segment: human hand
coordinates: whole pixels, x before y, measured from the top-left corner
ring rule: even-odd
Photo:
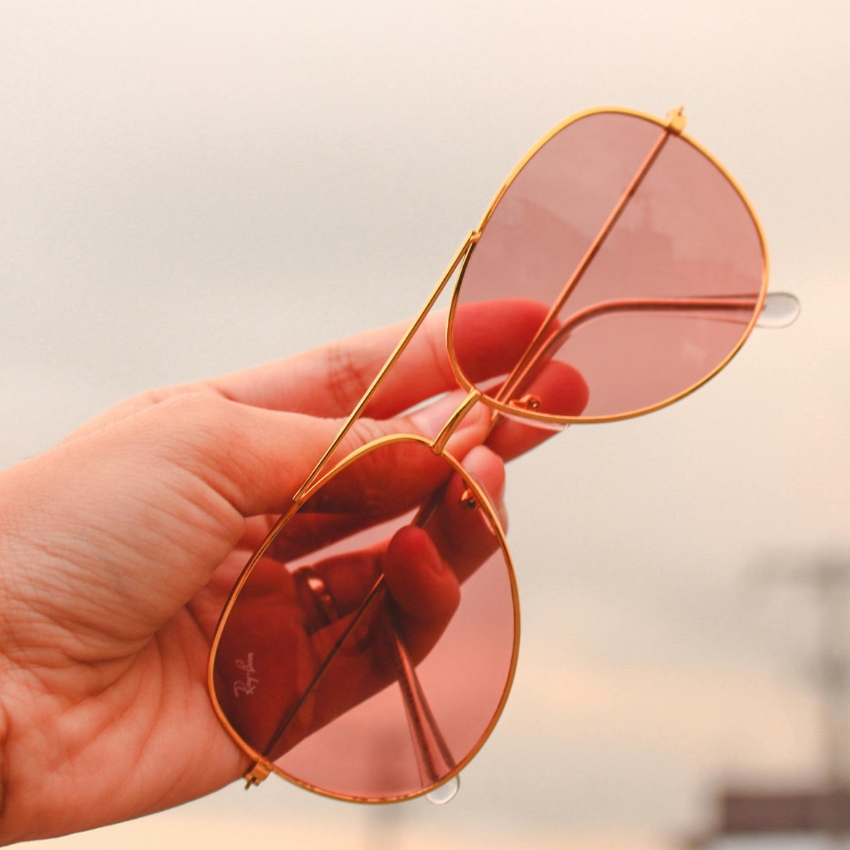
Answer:
[[[156,811],[213,791],[245,771],[246,759],[219,725],[208,699],[205,672],[211,637],[226,596],[249,554],[301,484],[399,337],[400,328],[387,328],[273,364],[211,381],[147,393],[122,403],[86,425],[50,451],[0,474],[0,603],[4,615],[0,633],[0,727],[3,781],[0,838],[6,842],[66,833]],[[346,452],[380,435],[401,432],[435,434],[445,417],[442,408],[400,417],[404,410],[455,386],[444,350],[440,320],[425,324],[381,391],[341,448]],[[538,443],[546,434],[505,421],[490,437],[491,449],[480,447],[487,434],[487,418],[471,416],[453,438],[450,449],[496,494],[501,492],[502,461]],[[498,320],[501,350],[511,354],[511,329],[524,339],[522,310],[496,316],[498,305],[474,305],[475,319],[485,329]],[[504,373],[504,365],[482,349],[481,358],[467,357],[480,378]],[[400,483],[422,472],[402,466],[383,472]],[[578,400],[584,390],[579,377],[571,386]],[[474,347],[487,335],[470,335]]]

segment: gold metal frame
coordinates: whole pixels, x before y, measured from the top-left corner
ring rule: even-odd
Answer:
[[[769,274],[769,256],[763,229],[753,206],[735,179],[716,157],[701,145],[684,133],[685,119],[683,107],[671,110],[663,121],[647,113],[620,107],[600,107],[579,112],[564,121],[539,140],[514,169],[500,188],[473,234],[474,239],[465,253],[451,303],[447,325],[447,344],[450,362],[460,385],[469,391],[474,385],[463,373],[458,363],[453,344],[453,327],[464,275],[475,248],[499,202],[515,179],[537,152],[556,135],[570,125],[590,116],[605,113],[629,115],[659,126],[664,133],[660,142],[674,134],[693,147],[713,164],[733,188],[744,204],[754,224],[762,250],[763,264],[762,280],[759,295],[754,306],[752,318],[734,349],[705,377],[679,393],[659,403],[621,414],[596,416],[559,416],[517,408],[485,395],[481,400],[499,412],[556,425],[617,421],[653,412],[686,397],[715,376],[731,361],[746,341],[756,324],[766,296]],[[648,159],[658,154],[654,149]]]
[[[252,768],[245,776],[249,785],[258,784],[272,772],[303,788],[325,796],[350,802],[374,804],[392,803],[428,794],[454,777],[471,761],[486,741],[500,718],[512,686],[517,664],[520,635],[519,597],[514,568],[503,527],[487,494],[452,455],[445,450],[435,451],[442,434],[432,440],[413,434],[397,434],[377,439],[352,452],[331,470],[314,481],[280,519],[250,559],[233,589],[221,616],[211,648],[207,679],[213,707],[220,722],[240,747],[255,762]],[[279,530],[294,517],[307,499],[350,465],[377,449],[399,442],[413,442],[426,446],[446,460],[453,469],[463,477],[465,485],[472,493],[478,505],[485,513],[502,551],[508,571],[514,615],[514,637],[508,678],[493,717],[474,748],[448,773],[438,781],[414,794],[378,799],[348,796],[327,791],[286,773],[241,739],[237,731],[232,727],[217,701],[214,684],[214,660],[225,622],[253,568],[266,551]]]
[[[558,125],[532,148],[510,174],[494,198],[477,228],[468,235],[428,300],[350,415],[335,438],[296,493],[289,508],[277,521],[262,544],[249,560],[233,590],[223,611],[212,643],[207,678],[213,707],[222,725],[254,763],[246,777],[249,785],[258,783],[273,772],[308,790],[339,799],[371,803],[387,803],[427,794],[453,777],[472,759],[492,732],[505,705],[515,674],[519,641],[519,602],[515,575],[503,528],[488,496],[457,460],[444,450],[448,440],[463,418],[480,399],[494,410],[493,423],[503,414],[557,426],[573,423],[615,421],[651,412],[688,395],[717,374],[736,354],[749,336],[764,305],[768,276],[768,253],[762,228],[751,204],[733,177],[711,153],[683,133],[685,120],[682,108],[670,112],[664,120],[630,109],[606,107],[580,112]],[[224,626],[241,590],[255,566],[279,532],[296,514],[309,497],[347,467],[374,450],[392,443],[412,441],[426,446],[445,459],[463,478],[472,496],[487,516],[504,554],[508,569],[514,608],[514,642],[509,676],[495,714],[476,745],[451,772],[432,785],[416,793],[388,799],[356,798],[330,792],[287,774],[246,743],[231,725],[217,701],[214,684],[214,662]],[[722,174],[741,198],[754,223],[762,249],[763,275],[759,295],[753,306],[753,315],[736,346],[720,364],[701,380],[674,396],[659,403],[622,414],[601,416],[557,416],[539,412],[533,403],[511,404],[509,398],[495,399],[482,395],[461,371],[453,345],[453,328],[464,275],[475,248],[501,198],[532,157],[554,136],[572,123],[598,113],[616,113],[633,116],[657,125],[663,132],[632,184],[636,186],[668,138],[676,134],[706,157]],[[417,435],[401,434],[380,438],[360,448],[326,471],[330,458],[351,429],[458,269],[458,278],[451,301],[446,331],[448,356],[457,381],[469,393],[433,441]],[[693,309],[706,304],[681,304],[669,299],[664,303],[642,302],[602,305],[602,309]],[[625,204],[622,200],[582,263],[588,264]],[[539,337],[535,337],[522,360],[535,362],[546,351],[534,350]],[[722,308],[740,307],[740,300],[722,304],[715,300],[709,306]],[[521,361],[504,384],[510,385],[523,366]],[[555,304],[562,303],[573,280]],[[550,318],[558,311],[553,308]]]

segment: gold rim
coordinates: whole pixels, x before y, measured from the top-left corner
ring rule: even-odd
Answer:
[[[595,416],[560,416],[514,407],[482,394],[482,401],[493,409],[510,416],[553,425],[584,424],[618,421],[646,414],[665,407],[689,395],[714,377],[734,358],[751,334],[762,308],[767,292],[769,273],[769,257],[764,231],[752,204],[734,177],[714,155],[671,123],[646,113],[621,107],[599,107],[577,113],[559,124],[537,142],[511,172],[496,194],[468,245],[461,264],[457,282],[452,295],[446,332],[446,343],[451,367],[460,385],[468,391],[475,389],[474,384],[462,373],[453,344],[453,333],[455,317],[464,276],[471,257],[498,204],[511,184],[540,149],[556,135],[570,125],[590,116],[609,113],[626,115],[647,121],[669,131],[690,145],[712,163],[731,186],[745,206],[755,227],[762,253],[763,266],[761,286],[751,318],[737,343],[730,352],[716,367],[697,382],[675,395],[655,404],[623,413]]]
[[[443,450],[439,456],[446,459],[455,472],[459,473],[476,498],[480,509],[484,510],[501,548],[507,569],[511,592],[514,634],[509,671],[503,691],[493,716],[477,742],[452,771],[435,783],[414,793],[387,798],[358,797],[336,793],[316,786],[284,771],[272,763],[268,763],[271,771],[298,786],[330,798],[359,803],[380,804],[399,802],[429,794],[459,774],[475,756],[492,733],[503,711],[513,684],[517,664],[520,635],[519,597],[514,568],[503,527],[487,493],[449,452]],[[279,532],[295,515],[307,499],[346,468],[374,450],[398,442],[415,442],[433,450],[435,441],[414,434],[397,434],[376,439],[350,454],[336,466],[313,483],[304,495],[303,501],[293,505],[278,521],[248,562],[234,587],[220,616],[211,647],[207,672],[207,684],[213,707],[219,721],[238,746],[254,762],[265,761],[264,756],[245,742],[230,723],[218,701],[215,688],[214,670],[217,651],[225,625],[241,591],[257,563]]]

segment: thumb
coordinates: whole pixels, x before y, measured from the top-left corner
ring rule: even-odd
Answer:
[[[228,501],[243,517],[283,511],[338,433],[343,420],[317,418],[303,414],[268,410],[235,402],[214,394],[192,393],[173,396],[124,424],[139,432],[131,441],[135,450],[145,450],[197,476]],[[362,418],[352,426],[333,458],[334,463],[373,440],[403,434],[433,437],[440,428],[434,424],[442,416],[447,419],[457,402],[449,396],[407,417],[383,420]],[[378,481],[391,502],[394,491],[410,480],[424,481],[444,476],[445,464],[429,452],[399,452],[379,454],[386,459],[380,468],[375,464],[364,465],[373,488]],[[487,437],[489,415],[482,404],[471,411],[448,445],[459,460]],[[332,486],[323,507],[329,510],[345,510],[342,495],[335,499]]]

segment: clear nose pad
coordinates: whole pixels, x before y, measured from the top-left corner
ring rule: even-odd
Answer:
[[[563,431],[566,427],[566,423],[527,417],[517,413],[516,415],[500,409],[496,414],[494,421],[503,418],[530,428],[555,433]],[[507,406],[518,411],[528,411],[533,412],[545,410],[545,400],[540,395],[526,392],[523,396],[509,401]]]
[[[772,292],[767,294],[762,310],[756,322],[757,327],[772,328],[784,328],[793,324],[799,317],[801,310],[800,302],[794,294],[783,292]]]
[[[451,801],[457,794],[460,788],[460,775],[455,775],[445,783],[426,795],[428,802],[434,805],[444,805]]]
[[[538,411],[544,411],[547,409],[544,398],[540,395],[532,393],[527,393],[520,398],[510,401],[508,406],[517,410]],[[566,423],[537,419],[530,419],[519,416],[511,417],[508,415],[514,421],[519,421],[530,427],[554,433],[558,433],[566,429]]]

